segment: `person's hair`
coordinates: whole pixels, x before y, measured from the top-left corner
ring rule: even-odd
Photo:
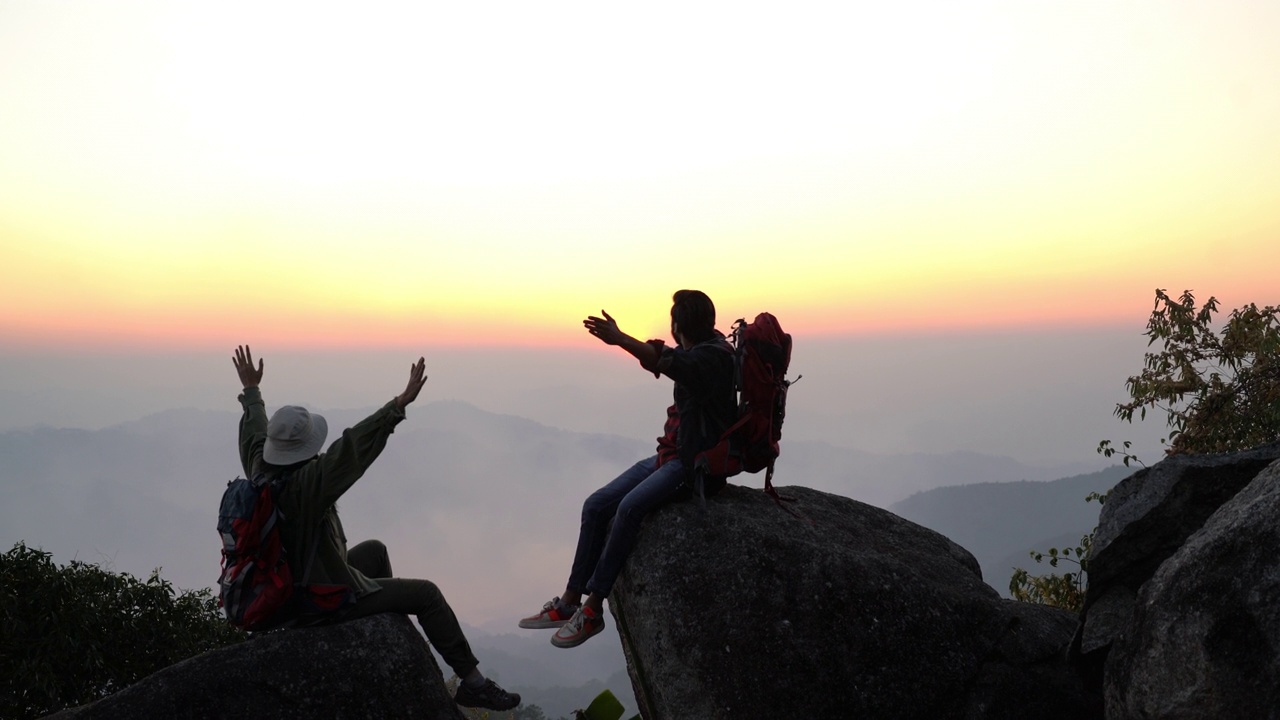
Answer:
[[[684,289],[676,292],[673,296],[673,304],[671,310],[671,318],[674,324],[678,325],[679,331],[696,344],[709,339],[716,335],[715,324],[715,308],[711,299],[701,291]]]

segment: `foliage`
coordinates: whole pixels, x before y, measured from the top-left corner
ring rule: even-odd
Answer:
[[[1142,372],[1126,380],[1129,402],[1117,403],[1114,414],[1124,421],[1144,420],[1149,409],[1163,412],[1170,431],[1166,439],[1169,454],[1229,452],[1251,448],[1280,439],[1280,307],[1249,304],[1232,311],[1221,332],[1214,331],[1213,320],[1219,302],[1211,296],[1200,308],[1188,289],[1176,301],[1159,288],[1147,326],[1148,347],[1160,343],[1159,351],[1147,351]],[[1025,569],[1015,569],[1008,588],[1015,599],[1048,604],[1080,611],[1087,582],[1088,555],[1094,535],[1091,531],[1075,548],[1049,549],[1049,566],[1056,568],[1061,560],[1076,566],[1076,571],[1032,577]],[[1132,460],[1146,467],[1132,452],[1128,440],[1118,447],[1103,439],[1096,451],[1109,458],[1119,454],[1127,468]],[[1046,554],[1033,551],[1030,556],[1040,563]],[[1086,497],[1104,502],[1106,497],[1094,494]]]
[[[1147,325],[1148,347],[1160,342],[1160,352],[1147,351],[1143,371],[1125,382],[1130,401],[1116,404],[1115,415],[1124,421],[1144,420],[1149,409],[1163,412],[1169,429],[1168,453],[1212,453],[1244,450],[1280,439],[1280,306],[1259,307],[1252,303],[1233,310],[1221,332],[1214,332],[1213,317],[1218,310],[1218,301],[1212,297],[1199,308],[1191,291],[1185,291],[1176,301],[1157,288],[1153,311]],[[1107,440],[1099,445],[1098,452],[1110,457],[1115,450]],[[1129,458],[1127,441],[1124,445],[1126,465]]]
[[[1056,606],[1078,613],[1083,607],[1088,554],[1091,538],[1091,534],[1082,537],[1080,545],[1075,548],[1050,548],[1047,552],[1052,567],[1058,567],[1059,560],[1074,563],[1077,567],[1076,572],[1067,572],[1060,575],[1051,573],[1032,577],[1026,569],[1016,568],[1010,580],[1009,589],[1014,600]],[[1030,556],[1039,564],[1046,554],[1031,550]]]
[[[1105,457],[1109,458],[1113,457],[1117,453],[1121,454],[1123,463],[1125,467],[1130,467],[1130,462],[1135,462],[1141,465],[1145,468],[1146,464],[1135,455],[1130,452],[1132,443],[1129,441],[1124,441],[1121,448],[1115,448],[1110,440],[1104,440],[1099,443],[1097,452]]]
[[[1074,566],[1075,570],[1060,574],[1050,573],[1033,577],[1026,569],[1016,568],[1009,583],[1010,596],[1016,600],[1049,605],[1066,609],[1078,613],[1083,609],[1086,589],[1089,554],[1093,537],[1093,531],[1083,536],[1076,547],[1052,548],[1045,552],[1031,551],[1030,555],[1038,564],[1048,557],[1048,564],[1056,569],[1061,561]],[[1085,497],[1086,502],[1097,500],[1100,505],[1106,502],[1106,494],[1092,493]]]
[[[178,592],[154,570],[146,581],[75,560],[60,568],[53,563],[49,553],[18,543],[0,559],[0,718],[30,718],[98,700],[172,664],[205,651],[243,640],[243,635],[226,624],[209,589]]]
[[[522,705],[514,710],[512,714],[512,720],[549,720],[542,709],[537,705]]]
[[[1147,327],[1148,346],[1161,342],[1160,352],[1146,352],[1143,371],[1125,382],[1131,401],[1116,404],[1115,415],[1124,421],[1145,420],[1148,409],[1163,410],[1169,430],[1167,453],[1206,453],[1242,450],[1280,439],[1280,307],[1247,305],[1232,311],[1220,334],[1213,330],[1213,317],[1219,302],[1211,296],[1199,309],[1189,289],[1175,301],[1159,288]],[[1087,582],[1088,556],[1094,535],[1091,531],[1075,548],[1049,549],[1049,566],[1057,568],[1060,561],[1076,565],[1073,572],[1032,576],[1026,569],[1016,568],[1008,586],[1014,599],[1058,606],[1077,612],[1082,610]],[[1117,449],[1110,440],[1102,440],[1096,451],[1108,458],[1120,453],[1126,468],[1133,461],[1146,465],[1130,452],[1131,443],[1126,441]],[[1033,550],[1029,555],[1039,563],[1047,555]],[[1085,499],[1105,502],[1105,496],[1094,493]]]
[[[595,697],[585,710],[575,710],[575,720],[619,720],[624,712],[624,708],[610,690],[606,689]]]

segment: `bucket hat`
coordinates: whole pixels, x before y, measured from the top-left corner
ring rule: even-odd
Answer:
[[[266,440],[263,451],[263,459],[267,462],[276,465],[289,465],[313,457],[319,453],[327,435],[327,422],[321,415],[309,412],[305,408],[297,406],[282,406],[273,414],[268,423]]]

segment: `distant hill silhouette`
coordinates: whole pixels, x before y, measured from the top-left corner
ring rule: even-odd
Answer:
[[[464,621],[488,629],[474,640],[486,668],[524,690],[523,666],[532,663],[568,671],[543,674],[571,701],[582,683],[607,680],[623,666],[621,657],[570,667],[541,634],[515,630],[515,618],[533,611],[564,586],[583,498],[635,460],[653,451],[654,440],[566,431],[522,417],[490,413],[456,400],[416,404],[369,473],[339,502],[350,541],[376,536],[388,543],[396,573],[429,578],[439,584]],[[0,433],[0,544],[7,548],[20,539],[53,553],[58,563],[78,558],[144,577],[156,566],[178,587],[192,589],[214,585],[219,562],[215,511],[226,481],[240,473],[236,444],[238,412],[174,409],[98,431],[38,427]],[[787,436],[778,466],[778,485],[802,485],[888,508],[948,535],[979,557],[989,582],[1003,592],[1009,573],[992,569],[1000,558],[1037,547],[1042,537],[1091,529],[1098,506],[1082,502],[1086,493],[1111,483],[1018,483],[1013,480],[1048,480],[1072,473],[974,453],[882,455]],[[373,408],[319,409],[328,418],[332,436],[367,415]],[[1004,495],[1045,492],[1045,485],[1064,489],[1046,501],[1005,500]],[[742,486],[761,487],[762,478],[748,475],[735,479]],[[985,481],[991,488],[936,488]],[[491,635],[510,618],[511,636]],[[973,537],[974,528],[991,529],[990,538]]]
[[[922,452],[907,454],[876,454],[824,443],[790,439],[784,433],[775,484],[796,484],[850,497],[885,509],[917,493],[942,487],[986,483],[1005,483],[1019,481],[1049,481],[1099,469],[1098,463],[1084,462],[1046,467],[1029,465],[1008,457],[969,452],[930,453],[923,447]],[[749,486],[755,480],[748,475],[737,481]]]
[[[1135,471],[1122,465],[1048,482],[983,483],[943,487],[919,493],[888,508],[901,516],[942,533],[973,553],[982,567],[984,580],[1007,596],[1011,559],[1016,559],[1015,567],[1022,567],[1036,574],[1053,571],[1044,564],[1037,565],[1028,555],[1030,551],[1075,544],[1096,526],[1100,508],[1097,502],[1086,502],[1085,497],[1092,492],[1104,492]]]

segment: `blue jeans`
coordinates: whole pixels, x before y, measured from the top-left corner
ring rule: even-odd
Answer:
[[[654,455],[637,463],[588,497],[583,504],[579,537],[567,589],[579,593],[594,593],[602,598],[607,597],[635,543],[641,522],[646,515],[671,499],[686,485],[685,470],[680,460],[674,459],[656,468],[658,456]]]

